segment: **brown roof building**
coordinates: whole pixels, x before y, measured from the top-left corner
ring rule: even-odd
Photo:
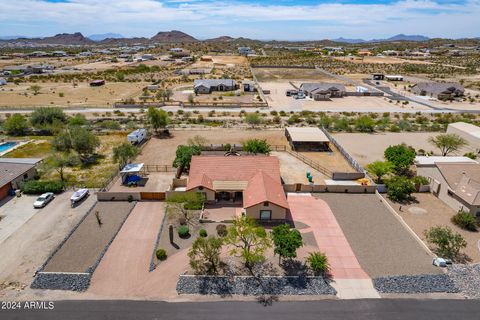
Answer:
[[[0,158],[0,200],[1,200],[8,196],[9,192],[12,190],[19,189],[22,183],[33,178],[36,174],[36,167],[37,163],[41,161],[41,159],[19,158],[21,159],[13,158]]]
[[[284,220],[289,207],[287,202],[280,175],[280,167],[278,158],[271,156],[234,156],[230,157],[220,156],[194,156],[191,163],[189,177],[186,190],[190,191],[203,192],[208,202],[233,201],[241,201],[245,214],[255,219],[268,220]]]

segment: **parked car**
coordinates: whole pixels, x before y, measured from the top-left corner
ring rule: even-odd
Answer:
[[[71,206],[74,207],[75,205],[76,204],[80,202],[89,195],[89,190],[84,188],[85,189],[80,189],[75,192],[74,193],[71,197],[70,199],[71,201]]]
[[[37,198],[33,205],[35,209],[36,208],[41,208],[45,207],[48,203],[54,199],[54,194],[50,192],[43,194]]]

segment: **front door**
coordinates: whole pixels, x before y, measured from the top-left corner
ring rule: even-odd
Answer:
[[[272,211],[270,210],[260,210],[260,220],[271,220]]]

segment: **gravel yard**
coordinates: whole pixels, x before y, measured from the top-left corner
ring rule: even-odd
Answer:
[[[471,298],[480,299],[480,264],[464,265],[458,264],[460,265],[454,265],[451,267],[449,267],[448,274],[455,284],[458,289],[466,296]]]
[[[269,144],[276,145],[287,145],[288,143],[284,135],[284,131],[281,129],[275,130],[231,129],[217,128],[219,129],[201,130],[171,130],[172,137],[164,139],[154,138],[150,139],[146,145],[142,150],[141,154],[137,157],[136,162],[141,162],[148,164],[171,165],[175,157],[175,153],[178,145],[187,144],[188,139],[199,135],[207,139],[207,144],[240,144],[244,141],[251,138],[266,139]]]
[[[441,133],[429,132],[405,132],[397,133],[388,132],[384,133],[377,133],[373,134],[361,133],[337,133],[332,135],[362,166],[366,166],[368,164],[377,160],[383,160],[384,150],[391,145],[394,145],[404,143],[413,147],[416,149],[423,149],[429,152],[434,151],[438,152],[428,141],[429,138],[439,135]],[[469,150],[461,150],[451,155],[462,155]]]
[[[111,240],[122,225],[128,215],[135,204],[126,202],[98,202],[75,231],[48,263],[45,267],[43,271],[48,272],[84,272],[96,262],[104,248]],[[101,220],[101,224],[97,221],[96,212],[99,212],[99,216]]]
[[[431,257],[425,250],[400,223],[386,208],[374,194],[332,194],[324,193],[314,195],[327,202],[334,214],[363,269],[373,278],[394,275],[411,275],[440,273],[441,271],[431,265]]]
[[[415,196],[416,201],[407,205],[402,205],[402,211],[399,210],[399,204],[387,200],[396,211],[420,238],[425,241],[424,230],[437,226],[447,226],[464,237],[467,242],[467,247],[461,251],[467,255],[471,262],[476,263],[480,263],[480,249],[477,244],[480,240],[480,232],[473,232],[462,229],[451,222],[451,218],[456,212],[439,199],[430,193],[416,193]]]

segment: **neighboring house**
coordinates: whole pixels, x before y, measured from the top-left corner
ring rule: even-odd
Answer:
[[[330,141],[323,131],[316,127],[286,127],[285,130],[285,135],[293,151],[329,151],[330,149],[329,145]]]
[[[256,54],[255,50],[254,50],[249,47],[240,47],[238,49],[237,48],[238,54],[243,55],[252,55]]]
[[[231,79],[198,79],[194,81],[194,89],[195,93],[200,94],[206,94],[210,93],[214,91],[232,91],[237,89],[237,85],[235,81]]]
[[[412,86],[411,89],[415,94],[423,96],[428,96],[437,98],[441,100],[447,100],[452,99],[456,97],[463,97],[465,90],[463,86],[459,84],[455,83],[446,83],[428,82],[423,83],[419,83]]]
[[[415,161],[417,169],[417,174],[426,177],[430,180],[430,188],[432,193],[456,211],[463,210],[469,212],[476,217],[480,217],[480,164],[472,159],[465,157],[416,157]]]
[[[289,208],[281,181],[279,161],[277,157],[269,156],[192,156],[186,191],[204,192],[207,202],[231,201],[236,202],[242,201],[243,214],[254,219],[270,221],[275,220],[285,220]]]
[[[311,98],[315,100],[328,100],[331,98],[338,98],[342,97],[346,94],[346,90],[345,86],[341,84],[331,83],[302,83],[299,89]]]
[[[448,134],[456,134],[464,139],[469,143],[468,147],[478,152],[480,151],[480,127],[474,125],[469,123],[461,122],[452,123],[448,124],[447,131]]]
[[[11,190],[20,189],[22,182],[33,179],[37,173],[36,168],[37,164],[43,159],[31,158],[0,158],[0,200],[1,200],[8,196]]]
[[[243,80],[242,82],[243,90],[246,92],[255,92],[256,90],[255,86],[255,82],[251,80]]]
[[[0,86],[6,85],[7,83],[7,82],[4,78],[0,78]]]

